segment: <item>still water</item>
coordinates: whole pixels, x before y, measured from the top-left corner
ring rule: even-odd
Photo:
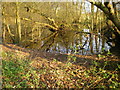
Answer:
[[[103,51],[108,51],[110,48],[106,42],[104,37],[101,36],[100,33],[94,34],[89,34],[86,32],[90,32],[89,29],[85,29],[82,31],[87,33],[88,34],[83,33],[79,33],[68,31],[62,35],[59,35],[58,33],[57,37],[53,37],[55,38],[53,42],[51,39],[51,42],[48,42],[53,44],[48,48],[50,49],[46,51],[48,52],[63,53],[69,53],[73,54],[74,52],[74,54],[85,55],[90,55],[97,54]],[[45,47],[44,41],[42,41],[42,42]],[[47,50],[45,49],[49,47],[47,47],[42,50]]]

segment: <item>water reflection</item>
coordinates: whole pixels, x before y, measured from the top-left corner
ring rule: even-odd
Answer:
[[[110,49],[110,48],[105,41],[106,40],[102,37],[101,37],[100,33],[94,35],[94,34],[83,33],[79,33],[75,34],[77,33],[73,31],[68,31],[66,32],[62,35],[60,36],[59,34],[56,38],[52,47],[49,48],[48,52],[63,53],[73,53],[81,55],[89,55],[96,54],[102,52],[103,49],[107,51]],[[90,32],[89,29],[84,29],[83,32]]]

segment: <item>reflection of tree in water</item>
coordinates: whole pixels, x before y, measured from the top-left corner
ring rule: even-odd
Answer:
[[[69,30],[70,31],[66,30],[61,30],[54,32],[48,36],[47,35],[47,39],[43,42],[45,43],[41,46],[41,50],[42,49],[47,51],[51,49],[50,48],[54,45],[59,44],[59,46],[64,47],[68,50],[69,46],[70,44],[71,46],[72,41],[73,43],[75,38],[75,34],[73,34],[73,32]]]
[[[44,24],[45,27],[47,27],[47,31],[45,31],[44,35],[46,32],[50,31],[50,33],[45,35],[45,37],[44,36],[43,34],[44,39],[43,37],[41,40],[42,42],[43,40],[43,44],[40,48],[40,50],[47,51],[54,51],[66,53],[72,53],[72,50],[70,48],[71,46],[75,48],[76,48],[77,52],[82,52],[80,53],[84,54],[85,49],[87,53],[89,50],[91,54],[92,53],[101,51],[99,49],[101,48],[98,48],[101,42],[99,39],[99,43],[98,40],[99,38],[100,40],[100,35],[99,37],[98,33],[85,32],[84,30],[78,31],[79,30],[74,30],[73,28],[73,30],[66,25],[66,23],[63,23],[59,25],[57,24],[56,23],[54,19],[51,19],[51,18],[44,15],[43,15],[50,22],[50,24]],[[102,42],[103,45],[106,42]],[[94,47],[95,45],[95,49]]]
[[[90,33],[86,32],[78,32],[77,30],[77,32],[73,30],[64,30],[65,28],[63,30],[59,30],[55,32],[54,32],[48,36],[47,35],[47,39],[44,42],[44,43],[41,47],[42,50],[54,52],[54,51],[58,52],[67,53],[71,53],[75,52],[74,50],[69,47],[72,47],[78,52],[82,54],[87,53],[85,54],[90,54],[95,52],[96,53],[102,51],[99,49],[103,49],[101,48],[97,48],[101,46],[98,45],[101,45],[105,43],[101,42],[102,41],[98,39],[102,39],[97,35],[94,35],[89,32]]]
[[[31,25],[30,28],[23,27],[27,30],[23,30],[22,33],[23,42],[25,42],[25,46],[24,44],[23,46],[37,49],[45,51],[54,51],[67,53],[72,52],[70,46],[76,48],[77,50],[77,52],[84,53],[84,50],[93,52],[94,50],[94,46],[96,46],[97,53],[99,51],[98,47],[101,45],[96,43],[98,43],[98,37],[96,34],[95,36],[90,32],[84,32],[83,28],[84,29],[89,29],[91,30],[91,23],[90,21],[92,20],[89,13],[88,12],[88,17],[85,17],[85,21],[84,18],[82,20],[82,15],[77,15],[78,14],[77,12],[75,17],[75,15],[71,15],[71,17],[68,15],[69,9],[67,9],[68,11],[66,16],[69,16],[67,17],[61,16],[65,14],[64,13],[59,17],[55,18],[57,17],[55,15],[51,15],[54,13],[50,13],[48,14],[45,10],[45,12],[37,10],[37,12],[34,7],[30,6],[32,7],[27,6],[29,7],[24,6],[26,7],[24,7],[27,12],[28,15],[28,13],[39,14],[41,21],[39,20],[35,20],[38,18],[33,19],[33,15],[32,18],[25,17],[21,17],[21,21],[28,22],[31,24],[27,24],[23,25],[25,26]],[[98,24],[100,23],[94,24],[93,22],[92,26],[94,26],[93,30],[94,29],[96,30],[92,31],[95,33],[97,31],[96,28],[98,29],[100,25]],[[102,46],[104,47],[104,40]],[[31,10],[35,12],[30,12]],[[10,32],[9,34],[12,36]],[[94,39],[95,37],[95,41],[94,43]],[[83,16],[85,16],[84,13]],[[96,16],[98,16],[97,13]],[[28,40],[28,45],[27,43]],[[81,18],[79,17],[81,16]],[[87,13],[86,14],[87,16]],[[10,28],[11,30],[11,27]]]

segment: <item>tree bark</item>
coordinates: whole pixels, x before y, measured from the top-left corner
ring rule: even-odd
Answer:
[[[116,26],[119,31],[120,31],[120,22],[116,15],[114,11],[114,9],[110,3],[108,3],[109,7],[109,9],[102,4],[102,2],[96,2],[93,0],[88,0],[90,3],[96,6],[104,12],[108,18],[108,19],[112,21],[115,26]]]
[[[21,22],[19,12],[20,8],[19,10],[19,2],[16,2],[16,22],[17,26],[16,35],[16,42],[20,44],[21,40]]]

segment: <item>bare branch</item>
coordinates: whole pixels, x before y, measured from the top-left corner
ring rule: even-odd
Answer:
[[[9,31],[10,36],[15,36],[13,33],[12,35],[9,25],[5,25],[7,26],[8,33]]]
[[[111,20],[118,29],[120,32],[120,22],[116,15],[115,16],[114,9],[112,7],[112,5],[108,4],[110,5],[108,10],[108,7],[105,6],[101,3],[103,2],[97,2],[93,0],[86,0],[88,1],[92,4],[98,7],[99,8],[105,13],[109,20]]]
[[[39,24],[50,28],[54,30],[52,31],[57,31],[59,29],[55,27],[46,23],[42,23],[34,21],[30,20],[32,19],[25,18],[21,18],[24,20],[34,22],[35,24]]]

